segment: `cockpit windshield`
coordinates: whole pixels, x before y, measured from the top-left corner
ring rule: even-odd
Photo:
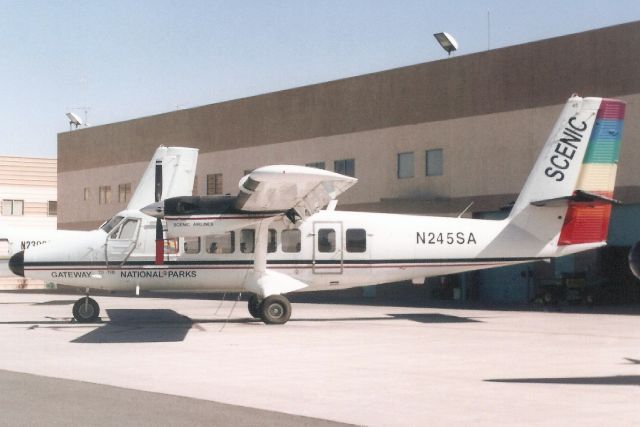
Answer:
[[[108,233],[123,220],[124,216],[115,216],[105,222],[100,228],[101,229],[107,233]]]

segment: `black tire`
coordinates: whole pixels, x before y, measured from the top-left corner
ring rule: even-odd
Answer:
[[[91,298],[87,297],[83,297],[76,301],[73,306],[73,315],[78,323],[91,323],[96,321],[99,317],[100,310],[99,306],[97,302]]]
[[[283,324],[287,322],[291,315],[291,306],[287,298],[282,295],[273,295],[264,299],[261,304],[260,310],[261,314],[260,317],[265,324]]]
[[[261,317],[261,302],[257,295],[254,294],[249,298],[248,303],[248,310],[250,314],[253,318],[260,319]]]

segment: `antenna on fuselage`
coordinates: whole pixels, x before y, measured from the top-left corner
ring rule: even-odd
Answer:
[[[458,216],[457,218],[461,218],[471,207],[474,203],[474,201],[472,201]]]

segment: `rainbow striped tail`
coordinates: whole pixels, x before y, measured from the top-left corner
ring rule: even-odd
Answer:
[[[570,200],[558,242],[559,246],[585,243],[606,242],[611,213],[614,188],[626,105],[623,101],[611,99],[602,99],[583,161],[574,194],[574,200]],[[584,194],[590,195],[589,200],[580,200]]]

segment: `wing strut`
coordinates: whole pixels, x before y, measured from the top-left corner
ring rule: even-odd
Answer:
[[[248,273],[244,284],[245,289],[258,295],[264,298],[271,295],[282,294],[300,289],[309,285],[286,274],[271,270],[267,268],[267,260],[269,233],[269,226],[274,219],[274,216],[260,221],[257,227],[256,240],[254,255],[253,271]]]

